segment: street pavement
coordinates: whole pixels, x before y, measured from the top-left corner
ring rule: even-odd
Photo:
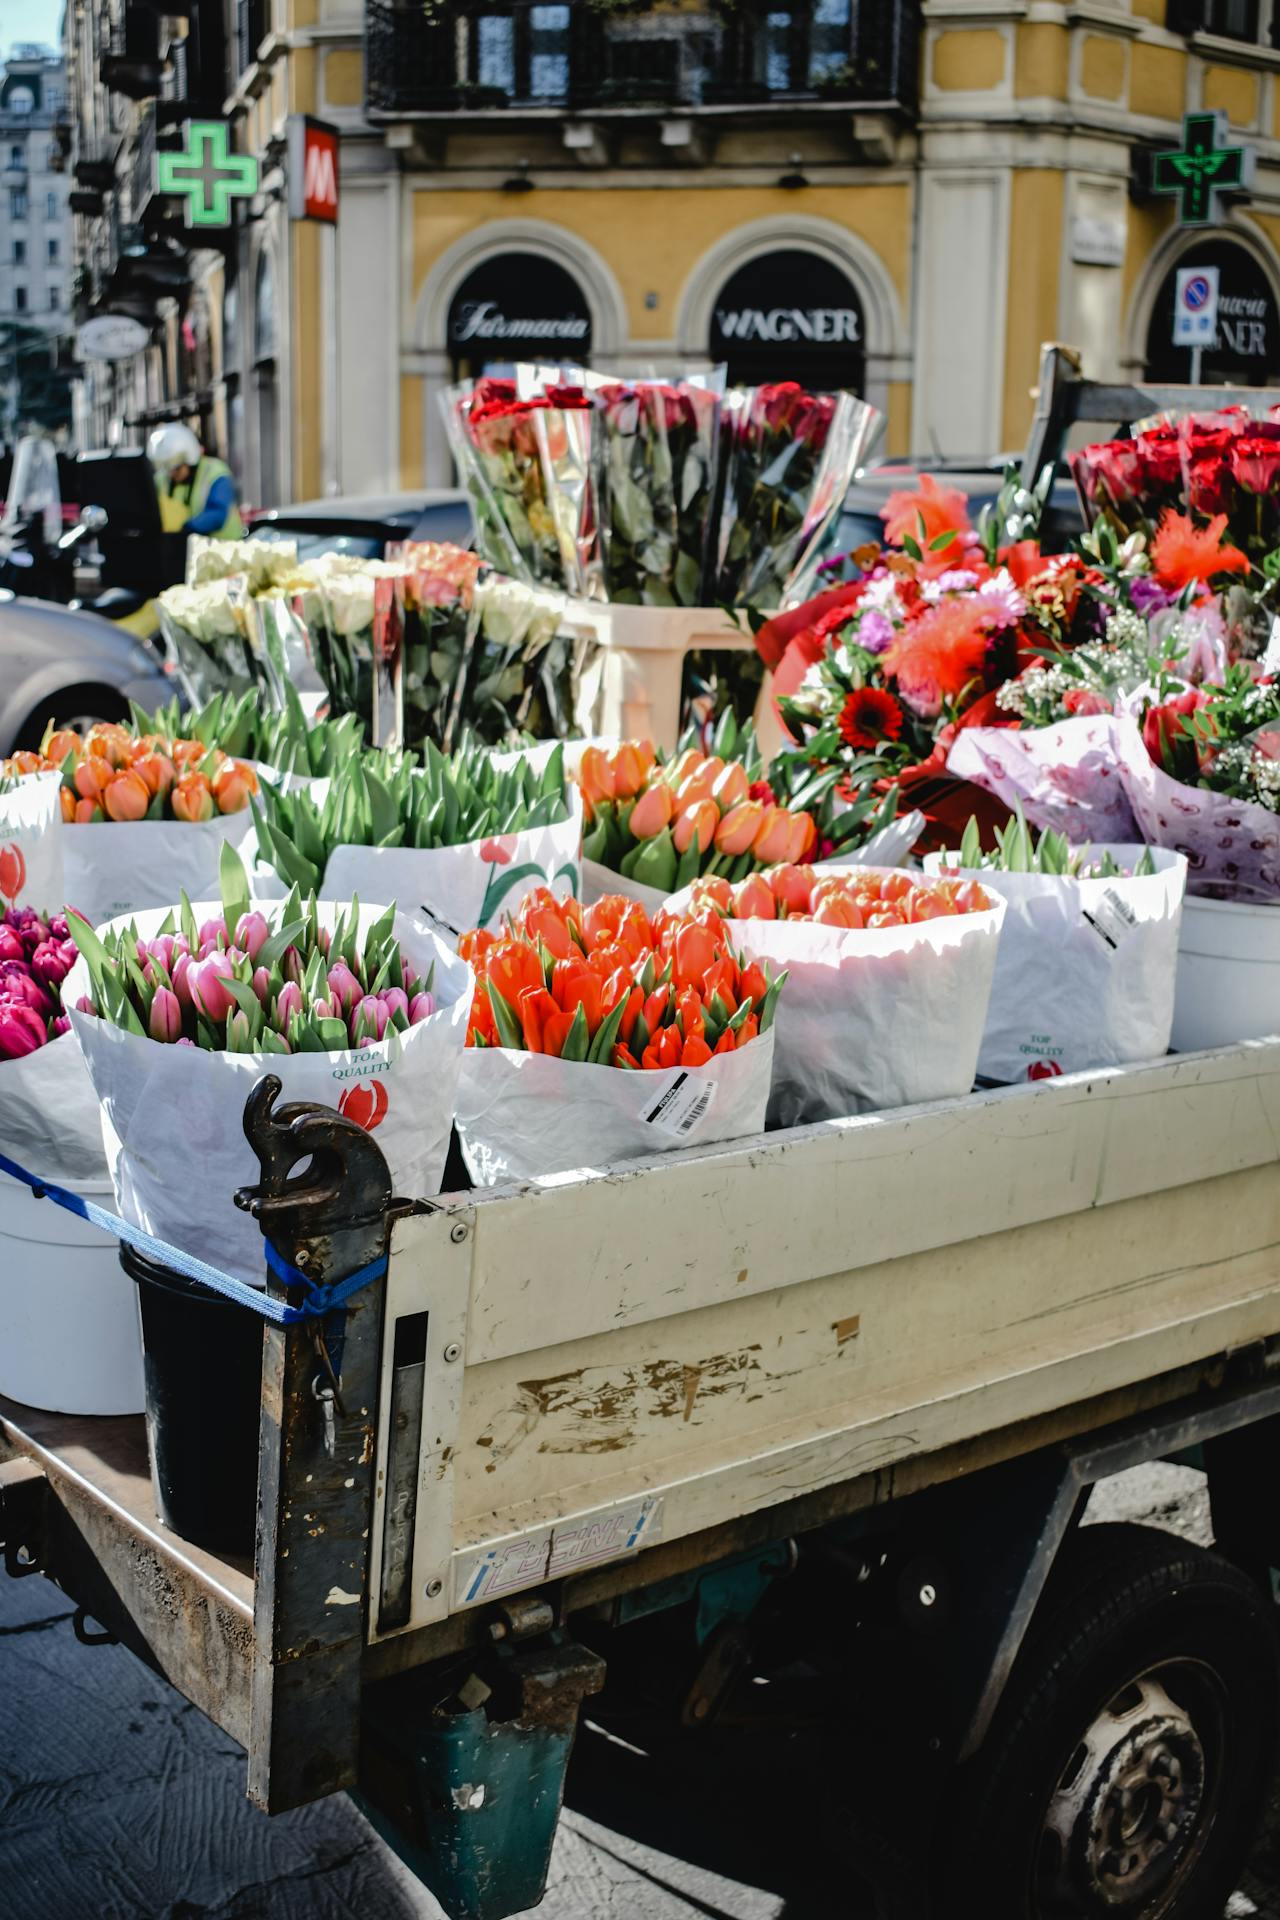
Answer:
[[[0,1579],[0,1915],[5,1920],[439,1920],[440,1908],[381,1843],[344,1795],[268,1822],[244,1800],[244,1754],[161,1680],[119,1647],[84,1648],[73,1637],[68,1599],[41,1578]],[[760,1820],[716,1793],[716,1781],[674,1780],[619,1743],[594,1736],[582,1745],[572,1804],[562,1824],[542,1920],[863,1920],[863,1906],[852,1889],[807,1888],[785,1798],[764,1796],[773,1816]],[[1188,1469],[1158,1466],[1121,1477],[1095,1494],[1090,1518],[1146,1520],[1206,1540],[1209,1518],[1200,1478]],[[1247,1875],[1228,1909],[1229,1920],[1280,1920],[1280,1807],[1274,1806]]]

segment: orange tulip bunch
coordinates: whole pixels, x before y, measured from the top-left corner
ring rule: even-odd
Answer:
[[[587,825],[583,846],[584,855],[634,880],[666,892],[682,888],[703,872],[737,880],[753,870],[779,861],[801,861],[816,845],[817,831],[811,815],[777,805],[766,783],[752,780],[744,762],[688,748],[668,763],[659,762],[649,741],[626,741],[610,752],[593,746],[584,749],[578,774]]]
[[[771,980],[759,964],[741,965],[727,945],[716,917],[662,914],[651,921],[640,903],[614,894],[585,907],[575,899],[559,900],[544,888],[527,895],[506,934],[477,930],[464,935],[458,948],[478,976],[466,1044],[543,1053],[569,1061],[645,1070],[703,1066],[717,1054],[738,1050],[769,1028],[785,973]]]
[[[808,865],[785,864],[751,875],[734,887],[721,877],[701,878],[693,884],[689,911],[699,913],[710,909],[727,918],[804,920],[852,929],[898,927],[928,920],[990,909],[996,903],[979,883],[952,880],[928,881],[902,870],[882,872],[869,868],[837,872]]]
[[[23,775],[52,770],[62,773],[60,800],[63,820],[70,824],[170,820],[198,823],[246,809],[259,786],[252,766],[200,741],[155,733],[138,733],[118,723],[99,723],[82,736],[71,730],[48,730],[38,754],[23,750],[4,763],[5,774]]]

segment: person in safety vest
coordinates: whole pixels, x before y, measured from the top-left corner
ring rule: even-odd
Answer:
[[[194,433],[179,423],[157,428],[149,437],[146,451],[154,468],[164,531],[182,531],[229,539],[241,538],[245,530],[238,510],[235,483],[226,463],[205,453]]]

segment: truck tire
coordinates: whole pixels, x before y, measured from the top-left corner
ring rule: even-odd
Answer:
[[[939,1916],[1011,1920],[1220,1920],[1248,1855],[1270,1781],[1280,1716],[1280,1648],[1272,1599],[1225,1559],[1150,1528],[1100,1524],[1080,1530],[1067,1548],[1047,1589],[983,1748],[961,1770],[937,1860],[935,1910]]]

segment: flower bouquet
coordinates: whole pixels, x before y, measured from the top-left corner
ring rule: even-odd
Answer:
[[[565,782],[562,747],[556,746],[539,769],[525,755],[499,758],[469,739],[450,757],[428,742],[421,770],[408,759],[393,767],[380,755],[354,759],[323,790],[280,792],[264,787],[256,813],[259,857],[284,883],[341,896],[359,884],[388,896],[414,901],[447,933],[456,935],[469,925],[489,925],[505,907],[535,884],[576,886],[582,820],[575,793]]]
[[[513,745],[530,732],[539,738],[563,738],[571,731],[578,678],[591,641],[585,635],[569,635],[562,631],[565,602],[561,594],[491,573],[477,583],[463,654],[447,705],[441,743],[449,751],[466,729],[490,745]]]
[[[1169,1050],[1186,862],[1179,854],[1134,844],[1075,848],[1061,835],[1047,830],[1034,842],[1020,812],[1006,830],[998,830],[996,849],[985,853],[974,822],[955,850],[927,855],[926,870],[997,887],[1008,904],[978,1065],[979,1074],[991,1080],[1009,1082],[1157,1058]]]
[[[154,732],[140,733],[118,723],[98,723],[83,736],[66,729],[47,731],[37,758],[37,771],[58,771],[65,891],[91,920],[163,901],[171,891],[190,882],[192,889],[208,891],[216,880],[222,844],[242,842],[253,828],[249,802],[259,786],[254,767],[197,738]],[[7,763],[8,772],[25,772],[29,756]]]
[[[583,845],[586,892],[628,891],[655,911],[664,896],[686,886],[700,874],[723,874],[734,880],[781,859],[802,859],[816,847],[816,830],[809,814],[780,807],[763,779],[753,735],[743,735],[744,758],[726,758],[690,745],[669,761],[659,761],[649,741],[628,741],[611,750],[589,745],[580,755],[578,777],[586,822]],[[722,746],[737,735],[736,721],[727,713],[717,735]]]
[[[198,703],[225,689],[238,692],[263,686],[263,674],[249,633],[249,588],[245,576],[237,575],[166,588],[156,599],[166,668],[191,703]]]
[[[924,881],[899,869],[783,864],[731,887],[723,878],[703,878],[671,905],[725,931],[740,960],[785,969],[788,986],[779,1008],[770,1126],[790,1126],[967,1093],[973,1084],[1005,908],[1000,895],[978,883]]]
[[[668,913],[652,921],[638,902],[612,895],[586,906],[539,891],[527,896],[506,934],[481,930],[464,936],[459,950],[474,966],[477,980],[458,1102],[457,1129],[468,1169],[481,1185],[627,1161],[676,1147],[737,1138],[763,1129],[773,1055],[772,1020],[783,980],[758,967],[741,967],[717,927]]]
[[[132,704],[130,730],[136,737],[157,736],[169,739],[180,751],[196,741],[209,753],[256,764],[260,770],[307,779],[325,777],[340,771],[362,748],[362,735],[358,720],[349,714],[338,719],[308,720],[292,686],[286,686],[283,711],[267,711],[252,690],[238,697],[222,692],[196,710],[183,713],[177,700],[150,713]]]
[[[323,902],[296,889],[270,914],[252,907],[243,863],[229,846],[222,857],[220,903],[153,911],[94,931],[78,916],[68,915],[81,955],[63,991],[102,1109],[118,1209],[127,1220],[250,1281],[262,1277],[262,1240],[253,1222],[233,1208],[232,1193],[253,1178],[256,1164],[241,1125],[246,1095],[265,1070],[281,1078],[285,1099],[332,1105],[378,1135],[399,1196],[420,1199],[439,1191],[473,981],[470,971],[419,920],[395,909]],[[188,1140],[201,1141],[200,1180],[191,1180]]]
[[[555,406],[545,397],[518,399],[515,381],[484,377],[471,388],[449,388],[442,398],[453,451],[477,509],[479,549],[493,565],[528,582],[573,589],[579,584],[571,536],[563,544],[555,510],[553,470],[556,458],[586,423],[571,421],[574,415],[590,416],[591,402],[587,395],[561,389]]]
[[[705,605],[717,458],[719,397],[695,380],[669,384],[647,381],[603,384],[597,391],[598,486],[607,596],[613,602],[669,607]]]
[[[846,393],[814,395],[789,382],[733,392],[725,396],[722,431],[723,505],[720,525],[716,597],[721,603],[766,608],[780,606],[794,582],[817,557],[824,538],[843,501],[855,469],[868,450],[881,417],[874,409]]]
[[[1222,681],[1232,646],[1223,586],[1249,567],[1245,556],[1225,542],[1225,520],[1220,517],[1203,526],[1167,507],[1150,542],[1137,534],[1120,546],[1105,526],[1095,530],[1093,545],[1100,564],[1092,587],[1105,621],[1102,639],[1035,658],[997,692],[1000,712],[1020,722],[1018,729],[977,727],[958,736],[949,750],[948,769],[1020,807],[1036,825],[1064,833],[1074,841],[1126,841],[1145,837],[1120,765],[1112,716],[1128,711],[1148,683],[1171,672],[1185,682]]]

